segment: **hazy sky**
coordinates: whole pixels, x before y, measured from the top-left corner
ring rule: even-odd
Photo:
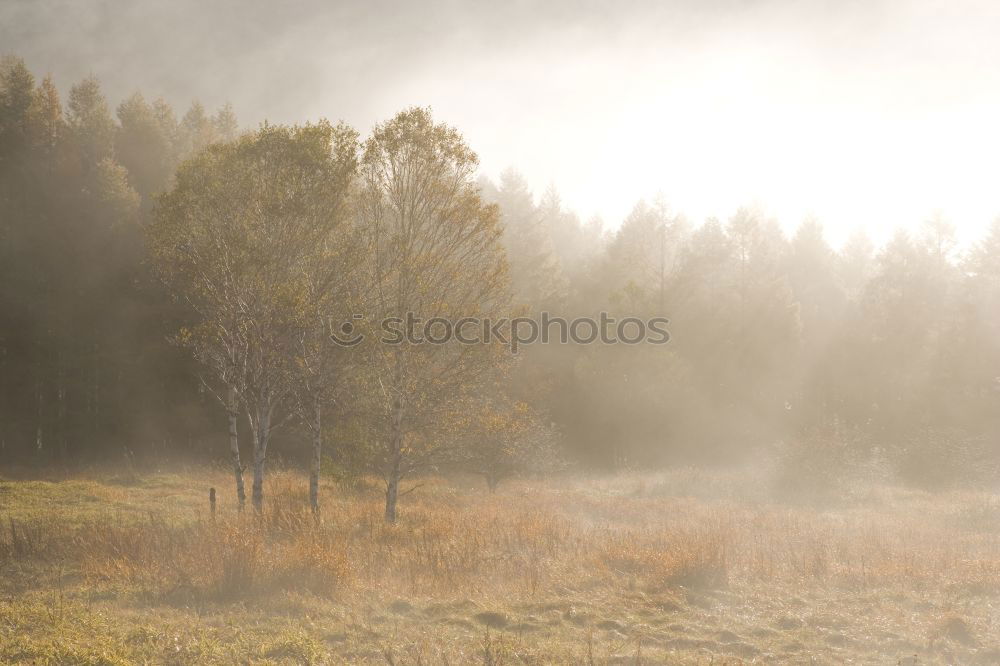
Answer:
[[[271,0],[212,1],[0,0],[0,51],[22,55],[35,72],[51,71],[61,88],[93,71],[115,102],[135,88],[183,106],[196,97],[211,107],[229,99],[243,122],[343,119],[364,131],[406,105],[431,105],[438,117],[459,127],[480,156],[485,174],[495,176],[508,164],[519,168],[539,192],[551,181],[584,219],[598,213],[613,228],[640,197],[662,196],[696,222],[711,214],[725,219],[741,204],[759,204],[791,228],[809,213],[821,219],[835,243],[859,225],[881,240],[895,226],[918,223],[938,208],[956,223],[965,238],[979,233],[1000,210],[1000,2],[832,0],[828,1],[540,2],[275,2]]]

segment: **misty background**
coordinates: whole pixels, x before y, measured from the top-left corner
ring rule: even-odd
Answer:
[[[984,0],[399,1],[0,0],[0,591],[0,662],[65,663],[597,663],[739,661],[931,664],[1000,662],[1000,187],[1000,3]],[[425,321],[668,319],[668,344],[521,344],[381,344],[379,325],[413,315]],[[365,338],[350,348],[332,343],[330,333]]]
[[[154,276],[143,240],[160,194],[173,186],[177,166],[206,147],[269,123],[341,118],[366,136],[375,124],[414,104],[431,106],[435,119],[456,127],[481,158],[478,186],[484,200],[497,204],[514,306],[533,315],[670,317],[672,342],[664,347],[538,346],[525,350],[498,396],[530,407],[532,430],[560,443],[565,463],[607,470],[676,464],[769,464],[780,482],[800,490],[863,475],[935,485],[990,481],[1000,470],[1000,209],[995,181],[998,91],[992,34],[997,11],[939,3],[652,3],[477,6],[467,3],[365,6],[306,3],[279,9],[268,3],[141,3],[132,5],[16,2],[2,5],[0,102],[0,449],[20,462],[73,464],[115,456],[215,455],[224,451],[225,428],[218,402],[199,385],[197,364],[170,341],[190,315]],[[343,467],[364,467],[366,428],[348,405],[330,419],[331,456]],[[307,438],[290,428],[278,435],[277,455],[304,459]]]
[[[0,6],[0,51],[21,55],[36,73],[51,72],[60,89],[93,73],[115,105],[140,87],[149,99],[162,97],[180,109],[196,99],[212,108],[231,101],[244,125],[340,118],[364,131],[406,105],[430,105],[438,117],[460,128],[481,157],[484,174],[495,179],[508,165],[518,167],[536,192],[553,183],[583,220],[599,215],[607,227],[616,228],[638,198],[658,195],[694,219],[729,216],[741,205],[758,204],[790,230],[808,214],[820,218],[837,247],[859,226],[883,243],[897,226],[912,226],[938,209],[956,224],[963,244],[980,234],[1000,208],[991,156],[1000,151],[1000,74],[994,64],[1000,60],[1000,11],[990,2],[790,2],[784,1],[628,2],[296,2],[73,2],[12,0]]]

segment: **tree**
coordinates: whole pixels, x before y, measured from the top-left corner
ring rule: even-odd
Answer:
[[[71,135],[75,143],[84,169],[97,164],[103,159],[113,155],[114,122],[109,111],[107,103],[100,89],[100,85],[96,77],[89,77],[71,88],[69,97],[67,118]]]
[[[865,285],[870,277],[874,254],[874,247],[872,241],[863,230],[857,230],[849,237],[836,258],[836,267],[838,276],[846,292],[847,298],[852,302],[859,301]]]
[[[276,416],[295,388],[294,358],[304,330],[315,324],[315,314],[340,268],[335,264],[324,265],[317,258],[338,245],[337,235],[346,226],[348,193],[356,166],[357,136],[353,129],[324,122],[293,128],[268,125],[233,142],[209,146],[179,168],[173,189],[162,197],[149,234],[151,252],[161,275],[176,295],[188,303],[197,317],[178,337],[212,373],[215,384],[225,389],[231,436],[231,456],[238,494],[242,485],[242,469],[235,434],[235,405],[238,400],[246,411],[254,439],[252,502],[257,512],[262,509],[266,453],[273,429],[279,425]]]
[[[845,298],[835,271],[835,254],[825,240],[822,226],[817,220],[809,218],[800,225],[790,243],[786,269],[791,288],[800,306],[804,338],[811,343],[825,340],[830,333],[834,323],[841,318]]]
[[[554,185],[550,185],[542,195],[538,208],[541,224],[550,238],[562,271],[571,281],[580,278],[603,248],[603,234],[600,221],[596,219],[587,225],[582,225],[576,214],[564,208],[559,194]]]
[[[103,417],[113,409],[121,416],[134,412],[140,398],[120,389],[145,368],[138,347],[147,346],[134,307],[141,258],[132,242],[137,237],[137,196],[128,184],[125,171],[114,158],[106,131],[113,125],[96,81],[88,80],[73,88],[68,115],[64,118],[58,93],[48,76],[25,97],[29,76],[22,62],[10,61],[9,72],[0,88],[5,118],[0,135],[19,139],[0,160],[0,272],[0,310],[3,314],[0,354],[4,357],[0,393],[7,437],[12,449],[46,460],[55,455],[62,464],[75,462],[113,441],[127,441],[125,419]]]
[[[472,178],[479,161],[454,128],[434,122],[428,109],[412,108],[377,126],[364,146],[361,168],[362,188],[359,213],[366,246],[366,278],[373,284],[368,323],[375,326],[388,321],[404,324],[415,315],[425,322],[433,320],[446,327],[464,317],[497,318],[505,312],[509,301],[507,266],[500,243],[502,234],[497,207],[484,204]],[[474,395],[478,386],[508,354],[498,341],[487,344],[462,344],[452,335],[440,343],[392,344],[375,331],[363,349],[369,359],[367,390],[376,407],[373,413],[381,447],[377,464],[386,484],[385,520],[395,522],[400,480],[437,460],[442,448],[441,430],[460,416],[465,396]],[[415,325],[408,332],[419,335],[424,331]]]
[[[503,395],[499,389],[493,397],[482,401],[469,417],[467,426],[469,431],[465,438],[467,442],[459,453],[464,467],[473,473],[483,476],[491,493],[495,492],[500,482],[521,473],[550,472],[559,459],[556,453],[556,434],[540,415],[525,402],[513,401]]]
[[[932,324],[938,315],[938,285],[934,285],[931,256],[905,231],[899,230],[878,254],[871,279],[867,283],[862,297],[859,320],[855,327],[861,342],[854,351],[854,361],[860,366],[846,389],[855,400],[864,400],[858,411],[890,434],[898,434],[915,423],[910,410],[925,397],[923,391],[929,380],[929,352],[931,348]]]
[[[312,450],[310,461],[309,497],[313,514],[319,514],[319,480],[322,469],[325,414],[329,413],[327,405],[334,406],[345,397],[359,360],[349,347],[336,344],[331,337],[330,323],[351,322],[354,314],[363,311],[361,291],[358,287],[358,270],[361,258],[358,230],[345,225],[326,245],[305,259],[313,264],[307,272],[307,290],[311,313],[300,333],[296,350],[293,403],[299,419],[311,436]]]
[[[959,324],[956,339],[951,342],[956,354],[955,367],[963,381],[964,390],[959,393],[960,400],[987,404],[984,412],[995,412],[996,395],[1000,388],[1000,217],[994,219],[986,236],[973,247],[963,263],[965,278],[963,286],[961,315],[956,318]]]
[[[666,310],[668,286],[676,271],[680,252],[687,235],[687,223],[680,215],[672,214],[663,200],[658,198],[652,206],[640,200],[624,221],[608,247],[606,257],[610,282],[607,286],[613,290],[618,300],[627,300],[632,308],[662,316]]]
[[[60,145],[65,133],[65,123],[59,94],[50,76],[46,76],[35,91],[32,103],[28,110],[29,130],[31,144],[39,149],[50,158]]]
[[[522,175],[513,169],[508,169],[501,173],[499,187],[492,194],[491,200],[499,206],[504,231],[503,241],[510,267],[513,298],[517,304],[526,306],[531,311],[553,308],[565,302],[567,285],[556,255],[548,229],[543,226],[541,216],[533,201],[532,193]]]
[[[135,93],[118,107],[117,114],[120,123],[115,136],[115,155],[126,168],[132,185],[146,201],[161,188],[166,186],[175,167],[176,148],[170,135],[169,116],[162,107],[158,112],[146,102],[140,93]]]
[[[847,298],[836,271],[836,255],[825,240],[822,226],[816,219],[804,220],[792,238],[785,261],[785,269],[794,298],[798,305],[802,328],[802,354],[793,360],[801,376],[796,417],[803,425],[828,419],[831,413],[833,363],[836,356],[829,352],[833,340],[840,334],[839,325],[845,314]]]
[[[182,154],[192,154],[202,149],[217,139],[216,129],[217,125],[208,115],[200,102],[195,100],[184,115],[179,126],[179,137]],[[221,125],[229,124],[224,120],[225,115],[220,118]]]
[[[218,110],[212,120],[213,130],[218,140],[227,141],[234,139],[239,131],[239,127],[237,118],[231,104],[226,103]]]
[[[0,165],[9,169],[12,161],[21,156],[21,152],[27,147],[29,138],[29,110],[35,98],[34,85],[34,77],[21,59],[8,57],[0,61]]]

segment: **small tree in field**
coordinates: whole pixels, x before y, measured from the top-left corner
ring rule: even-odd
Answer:
[[[479,161],[454,128],[434,122],[428,109],[412,108],[377,126],[363,148],[359,219],[365,239],[366,278],[372,286],[367,321],[372,326],[392,321],[392,330],[372,330],[362,350],[367,362],[365,385],[379,442],[378,468],[386,483],[385,520],[395,522],[400,480],[439,460],[446,437],[441,436],[461,415],[462,405],[509,355],[498,340],[488,344],[464,344],[444,330],[464,317],[501,317],[508,307],[509,284],[497,208],[483,203],[473,177]],[[399,334],[413,316],[424,322],[410,327],[410,340]],[[430,331],[437,342],[414,342]],[[425,331],[426,323],[434,320],[438,323]]]
[[[468,414],[466,442],[459,453],[461,463],[468,471],[483,476],[491,493],[495,492],[500,482],[519,474],[552,471],[558,462],[556,433],[529,405],[500,397],[486,400]]]
[[[230,143],[210,145],[179,168],[173,189],[161,197],[149,235],[150,251],[160,274],[176,296],[190,306],[193,322],[178,336],[210,370],[211,382],[225,388],[230,420],[231,449],[238,494],[242,495],[242,471],[235,431],[237,404],[245,408],[254,437],[252,501],[256,510],[262,509],[265,460],[271,433],[280,422],[278,412],[294,391],[298,375],[295,363],[303,337],[328,299],[343,272],[339,263],[346,228],[348,191],[356,168],[357,136],[352,129],[323,122],[301,127],[265,126]]]

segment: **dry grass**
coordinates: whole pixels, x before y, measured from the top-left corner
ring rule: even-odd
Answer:
[[[4,600],[0,607],[0,660],[42,663],[247,663],[552,663],[781,661],[868,658],[901,660],[917,653],[922,663],[1000,659],[989,637],[1000,636],[1000,536],[996,496],[984,493],[929,494],[897,489],[870,489],[864,500],[831,510],[771,503],[734,485],[718,499],[693,497],[670,475],[512,483],[495,497],[457,482],[434,479],[404,500],[399,525],[382,523],[380,493],[323,487],[323,518],[317,522],[307,508],[305,477],[289,471],[271,475],[264,515],[238,515],[228,497],[228,478],[222,471],[191,470],[139,478],[125,485],[103,475],[49,482],[4,481],[0,487],[0,555]],[[208,514],[207,487],[219,488],[220,506],[215,518]],[[89,630],[66,634],[66,621]]]

